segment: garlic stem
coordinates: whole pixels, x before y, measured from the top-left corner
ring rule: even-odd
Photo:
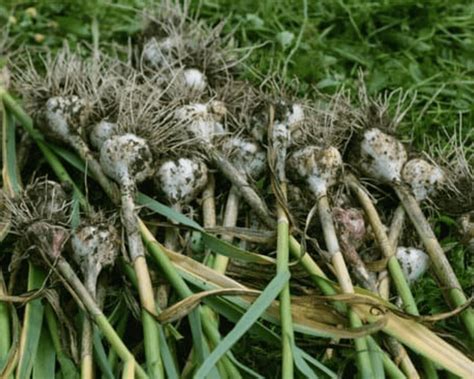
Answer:
[[[353,175],[347,175],[347,182],[356,195],[364,210],[371,225],[380,249],[385,257],[388,258],[388,269],[404,305],[405,310],[411,314],[420,315],[414,298],[411,292],[409,285],[395,254],[396,239],[403,225],[403,213],[397,209],[394,221],[394,226],[391,231],[391,240],[387,235],[384,227],[376,209],[368,195]],[[423,358],[423,365],[427,373],[431,373],[436,377],[433,365],[428,359]]]
[[[211,228],[216,226],[216,213],[215,190],[215,179],[214,174],[210,172],[208,175],[208,182],[202,194],[202,202],[203,220],[203,224],[205,228]]]
[[[236,187],[232,186],[229,192],[226,203],[223,222],[223,226],[229,228],[235,227],[237,223],[240,196],[238,191]],[[229,257],[223,255],[217,254],[214,263],[213,268],[218,272],[224,274],[230,261]],[[221,237],[221,239],[228,242],[232,242],[233,238],[232,236],[223,234]]]
[[[250,184],[247,178],[228,161],[215,147],[210,144],[206,144],[205,148],[212,162],[220,171],[238,190],[240,194],[266,226],[273,229],[277,226],[274,219],[271,215],[266,204],[257,193],[255,189]]]
[[[468,301],[463,292],[459,282],[442,248],[432,230],[417,201],[405,186],[399,185],[394,188],[401,202],[419,235],[431,260],[436,275],[446,291],[453,307],[463,306]],[[460,316],[468,332],[471,339],[474,339],[474,313],[471,307],[463,311]]]

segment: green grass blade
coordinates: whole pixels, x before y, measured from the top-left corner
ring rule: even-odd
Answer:
[[[235,323],[241,318],[245,311],[245,310],[231,302],[227,299],[223,297],[210,297],[205,299],[204,298],[204,303],[215,312],[222,316],[229,321]],[[254,323],[249,331],[255,335],[263,339],[267,342],[272,342],[276,344],[280,344],[280,337],[274,332],[269,328],[262,323],[258,321]]]
[[[33,372],[32,379],[38,379],[55,378],[56,356],[55,350],[47,327],[44,324],[41,332],[41,336],[39,341],[38,350],[34,364],[33,368]]]
[[[290,275],[289,272],[281,272],[271,281],[262,293],[249,308],[248,310],[230,332],[223,338],[221,342],[212,352],[196,373],[194,379],[205,379],[215,365],[238,340],[246,333],[253,323],[255,323],[275,299],[279,294],[289,279]]]
[[[31,375],[36,356],[42,328],[44,309],[40,299],[36,299],[26,304],[25,313],[22,331],[20,339],[20,346],[18,366],[16,372],[16,379],[29,379]],[[45,278],[45,274],[42,270],[30,263],[29,263],[28,286],[28,290],[30,291],[38,289],[42,286]]]
[[[283,288],[279,297],[280,318],[282,339],[281,338],[282,360],[282,378],[294,378],[294,360],[293,356],[294,338],[294,330],[291,309],[291,303],[290,282],[288,281]],[[289,224],[286,214],[279,205],[277,209],[278,220],[277,235],[277,273],[287,272],[290,273],[288,265],[289,263]],[[286,196],[286,186],[282,186],[282,191]],[[307,367],[302,368],[306,370]]]
[[[246,251],[230,243],[220,239],[206,232],[202,232],[203,241],[207,248],[208,248],[215,253],[229,257],[244,262],[254,263],[266,265],[271,265],[275,264],[275,259],[262,255]]]
[[[172,356],[171,351],[168,345],[168,342],[165,335],[163,325],[158,325],[158,338],[160,342],[161,356],[164,366],[165,371],[168,378],[177,376],[179,377],[177,368],[176,367],[176,363]],[[128,278],[132,283],[137,288],[137,281],[135,271],[125,262],[121,261],[121,266]],[[159,315],[159,309],[157,309],[158,313]],[[170,324],[169,326],[171,329],[172,327]]]

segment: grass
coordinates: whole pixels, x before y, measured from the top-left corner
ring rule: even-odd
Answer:
[[[423,149],[435,141],[447,141],[462,121],[462,133],[467,137],[466,146],[474,146],[474,133],[467,134],[473,128],[474,64],[474,5],[469,1],[451,1],[435,0],[428,2],[412,0],[399,1],[329,0],[316,1],[266,0],[205,0],[191,3],[192,10],[200,10],[201,16],[212,24],[226,18],[226,31],[234,30],[239,47],[254,47],[241,75],[256,82],[268,72],[277,72],[289,83],[296,77],[299,83],[298,92],[302,95],[313,96],[316,89],[325,93],[332,93],[342,86],[355,90],[360,69],[363,71],[369,94],[400,88],[418,95],[401,126],[401,134],[414,148]],[[62,47],[63,41],[92,43],[94,25],[98,25],[100,43],[111,48],[114,42],[124,43],[140,29],[140,21],[133,8],[142,8],[148,1],[120,0],[110,4],[100,1],[72,1],[66,2],[5,0],[0,6],[0,25],[6,24],[13,41],[12,49],[25,45],[55,49]],[[421,314],[439,313],[448,310],[434,280],[427,276],[413,286],[413,293]],[[459,279],[467,293],[474,282],[474,271],[472,259],[461,246],[456,246],[448,255]],[[435,214],[431,220],[442,235],[442,244],[447,245],[456,239],[456,226],[451,215]],[[244,338],[237,350],[245,363],[270,376],[275,372],[262,362],[253,362],[260,346],[245,348],[248,342]],[[461,340],[464,336],[459,321],[448,319],[437,324]],[[270,360],[279,360],[279,356],[272,356]]]

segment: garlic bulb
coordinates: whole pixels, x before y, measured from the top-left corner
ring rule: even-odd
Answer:
[[[66,97],[62,96],[49,98],[46,103],[44,115],[48,126],[47,133],[53,137],[64,142],[69,142],[73,129],[77,128],[76,122],[80,117],[86,105],[85,101],[81,99],[76,95]]]
[[[100,150],[105,141],[118,133],[118,125],[115,123],[109,122],[105,120],[100,121],[100,122],[93,126],[89,136],[92,145],[97,151],[101,151]]]
[[[185,122],[187,128],[193,137],[205,142],[210,143],[216,135],[223,134],[225,129],[220,121],[222,117],[222,113],[215,113],[215,110],[223,112],[221,102],[212,102],[209,104],[196,103],[183,106],[178,109],[175,113],[175,117],[180,121]]]
[[[260,146],[258,143],[239,137],[233,137],[226,140],[221,148],[228,156],[235,168],[241,172],[246,174],[254,179],[258,179],[263,173],[266,167],[266,153]]]
[[[291,105],[291,110],[289,109],[286,114],[287,124],[289,125],[290,129],[294,129],[297,125],[304,121],[305,116],[303,107],[299,104],[296,103]]]
[[[304,180],[310,191],[317,197],[327,194],[327,189],[337,182],[343,164],[341,155],[337,149],[333,147],[325,148],[325,149],[315,146],[310,146],[296,152],[289,158],[288,167],[290,174],[295,175]]]
[[[411,247],[398,247],[396,253],[396,258],[400,263],[403,272],[409,283],[412,283],[419,279],[427,270],[429,266],[429,256],[422,251],[422,250]]]
[[[422,159],[412,159],[405,164],[402,171],[402,180],[410,186],[415,197],[419,201],[425,200],[429,195],[436,192],[444,183],[446,179],[444,172],[438,167],[433,165]]]
[[[86,280],[86,287],[95,295],[96,282],[101,270],[105,267],[113,265],[120,249],[120,239],[116,228],[110,225],[98,224],[100,225],[82,225],[75,229],[71,236],[71,244],[73,251],[73,258],[80,266]]]
[[[207,79],[204,73],[203,74],[200,70],[191,68],[192,69],[185,69],[182,73],[180,78],[185,86],[190,90],[195,92],[202,93],[206,89],[207,85]]]
[[[385,183],[396,182],[400,181],[401,177],[401,170],[407,159],[407,154],[403,144],[394,137],[384,133],[375,127],[364,132],[362,141],[360,147],[360,166],[364,173]]]
[[[176,160],[169,160],[163,163],[158,170],[155,180],[157,185],[171,204],[184,204],[188,203],[197,197],[203,190],[207,183],[207,167],[201,160],[193,160],[186,158],[180,158]]]
[[[100,163],[105,173],[114,180],[120,183],[124,181],[132,180],[135,182],[140,182],[151,176],[153,172],[152,165],[152,154],[148,145],[145,140],[133,134],[126,134],[119,136],[114,136],[103,143],[100,153]]]
[[[169,36],[158,41],[156,38],[152,38],[147,41],[144,46],[142,52],[144,61],[150,65],[157,68],[167,65],[171,64],[170,60],[173,50],[178,48],[179,45],[182,44],[182,40],[180,36]]]

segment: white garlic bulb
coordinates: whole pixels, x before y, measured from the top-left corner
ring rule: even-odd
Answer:
[[[186,87],[190,90],[195,92],[202,93],[206,89],[207,85],[207,79],[204,73],[203,74],[200,70],[191,68],[192,69],[185,69],[182,73],[181,79]]]
[[[412,283],[419,279],[427,270],[429,266],[430,261],[429,256],[419,249],[411,247],[398,247],[396,253],[396,257],[400,264],[403,272],[408,282]]]
[[[125,180],[132,180],[136,182],[140,182],[151,176],[153,172],[152,165],[152,154],[146,140],[133,134],[127,134],[119,136],[114,136],[106,141],[102,146],[100,153],[100,162],[103,169],[106,174],[117,182],[121,183]]]
[[[68,142],[75,126],[71,121],[76,118],[78,118],[85,107],[86,103],[76,95],[64,97],[62,96],[48,98],[45,108],[46,108],[44,115],[48,126],[48,134],[64,142]]]
[[[197,197],[203,190],[207,183],[207,167],[201,160],[193,160],[186,158],[181,158],[176,160],[169,160],[163,163],[158,170],[155,180],[157,185],[171,204],[184,204],[188,203]]]
[[[118,125],[115,123],[109,122],[105,120],[100,121],[100,122],[93,126],[89,136],[92,146],[99,152],[102,146],[105,141],[118,133]]]
[[[416,200],[421,201],[426,199],[431,194],[436,192],[444,183],[446,179],[445,174],[441,168],[437,167],[422,159],[416,159],[409,160],[404,166],[402,172],[402,177],[405,183],[407,183],[411,188]]]
[[[209,104],[196,103],[183,106],[176,110],[175,117],[179,120],[185,123],[188,130],[192,135],[193,137],[206,142],[212,142],[213,138],[224,133],[224,128],[221,122],[218,121],[222,116],[211,111],[219,103],[213,102]]]
[[[337,149],[333,147],[329,147],[324,149],[316,146],[310,146],[296,152],[289,158],[288,165],[288,169],[292,171],[291,174],[296,175],[305,181],[310,191],[317,197],[326,194],[328,189],[337,182],[343,164],[341,155]]]
[[[294,129],[298,124],[304,121],[305,116],[303,107],[299,104],[295,103],[296,104],[292,104],[291,108],[292,109],[287,111],[286,116],[287,120],[286,120],[290,128],[290,129]]]
[[[105,267],[113,265],[120,250],[120,239],[117,230],[112,225],[81,225],[72,232],[71,239],[71,245],[73,252],[73,258],[79,264],[86,279],[87,286],[90,291],[95,291],[96,282],[101,270]]]
[[[150,65],[157,68],[172,64],[171,59],[173,50],[178,48],[181,43],[182,45],[182,38],[177,35],[175,36],[169,36],[160,40],[153,38],[149,39],[144,45],[142,54],[145,62]]]
[[[258,143],[238,137],[231,137],[224,142],[222,149],[229,157],[229,158],[236,169],[254,179],[258,179],[264,171],[266,167],[266,154],[265,152]]]
[[[364,173],[385,183],[396,182],[400,181],[401,177],[401,170],[407,159],[407,154],[403,144],[394,137],[384,133],[375,127],[364,132],[362,141],[360,147],[360,166]]]

